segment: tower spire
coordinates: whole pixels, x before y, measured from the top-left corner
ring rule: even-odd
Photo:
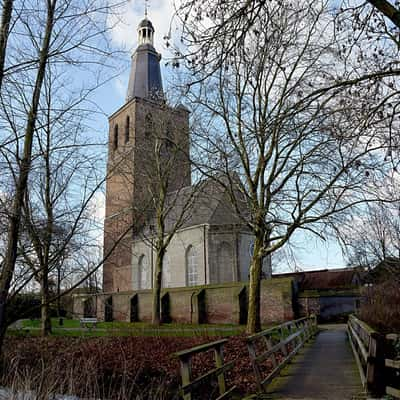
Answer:
[[[148,0],[144,0],[145,4],[144,15],[145,19],[147,19],[148,13]]]
[[[154,35],[154,28],[151,22],[147,17],[148,4],[148,0],[145,0],[145,18],[139,23],[138,30],[138,46],[135,52],[132,56],[131,70],[126,100],[129,101],[135,97],[151,99],[164,99],[163,93],[160,65],[161,54],[157,53],[153,45]]]

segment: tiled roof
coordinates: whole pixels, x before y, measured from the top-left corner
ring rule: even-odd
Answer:
[[[327,289],[342,288],[352,286],[356,286],[358,282],[357,271],[349,268],[344,269],[322,270],[300,272],[272,275],[275,277],[293,277],[297,281],[300,290]]]

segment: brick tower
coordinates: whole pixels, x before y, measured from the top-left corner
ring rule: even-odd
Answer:
[[[154,27],[146,17],[138,26],[138,46],[133,55],[126,102],[122,107],[109,117],[109,138],[106,189],[106,207],[104,227],[104,256],[107,257],[103,267],[103,291],[108,292],[132,290],[132,244],[136,233],[152,213],[152,196],[156,196],[155,180],[151,177],[155,162],[154,155],[156,140],[165,141],[165,161],[171,160],[168,147],[172,141],[181,151],[173,159],[173,175],[169,181],[168,190],[172,191],[191,184],[190,173],[190,165],[188,161],[189,145],[188,111],[183,106],[171,107],[165,103],[159,62],[162,57],[156,51],[153,45]]]

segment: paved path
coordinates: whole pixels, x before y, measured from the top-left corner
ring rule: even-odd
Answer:
[[[271,386],[271,394],[268,398],[287,399],[305,399],[338,400],[365,399],[358,371],[347,337],[346,325],[332,325],[323,329],[312,343],[300,352],[282,373]]]

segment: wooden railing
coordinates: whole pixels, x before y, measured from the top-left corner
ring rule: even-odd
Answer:
[[[247,344],[250,357],[257,383],[258,389],[261,392],[265,391],[266,387],[272,380],[291,359],[298,351],[317,331],[316,317],[312,316],[290,321],[258,333],[247,338]],[[262,375],[262,363],[269,359],[272,361],[273,369],[264,379]],[[260,352],[261,347],[264,351]]]
[[[181,376],[182,380],[181,395],[186,400],[191,400],[193,391],[204,383],[213,379],[217,379],[218,383],[219,393],[217,400],[227,399],[237,387],[235,385],[229,389],[226,388],[225,376],[224,373],[233,367],[233,361],[224,364],[223,353],[223,346],[229,340],[223,339],[214,342],[202,345],[186,350],[175,353],[176,356],[179,357],[181,366]],[[196,354],[207,352],[208,351],[214,351],[215,368],[200,376],[192,380],[192,370],[191,365],[192,357]]]
[[[396,398],[400,399],[400,359],[385,358],[385,367],[391,371],[389,372],[394,372],[391,374],[387,374],[389,377],[392,376],[392,379],[389,378],[389,383],[385,385],[385,390],[386,394]],[[394,348],[396,343],[400,343],[400,335],[391,334],[386,336],[386,340],[392,344],[392,348]],[[397,382],[397,387],[394,387],[392,383]]]
[[[369,392],[379,395],[383,394],[385,392],[384,383],[384,356],[385,338],[362,321],[353,316],[349,316],[348,325],[348,333],[349,339],[358,367],[363,387]]]

